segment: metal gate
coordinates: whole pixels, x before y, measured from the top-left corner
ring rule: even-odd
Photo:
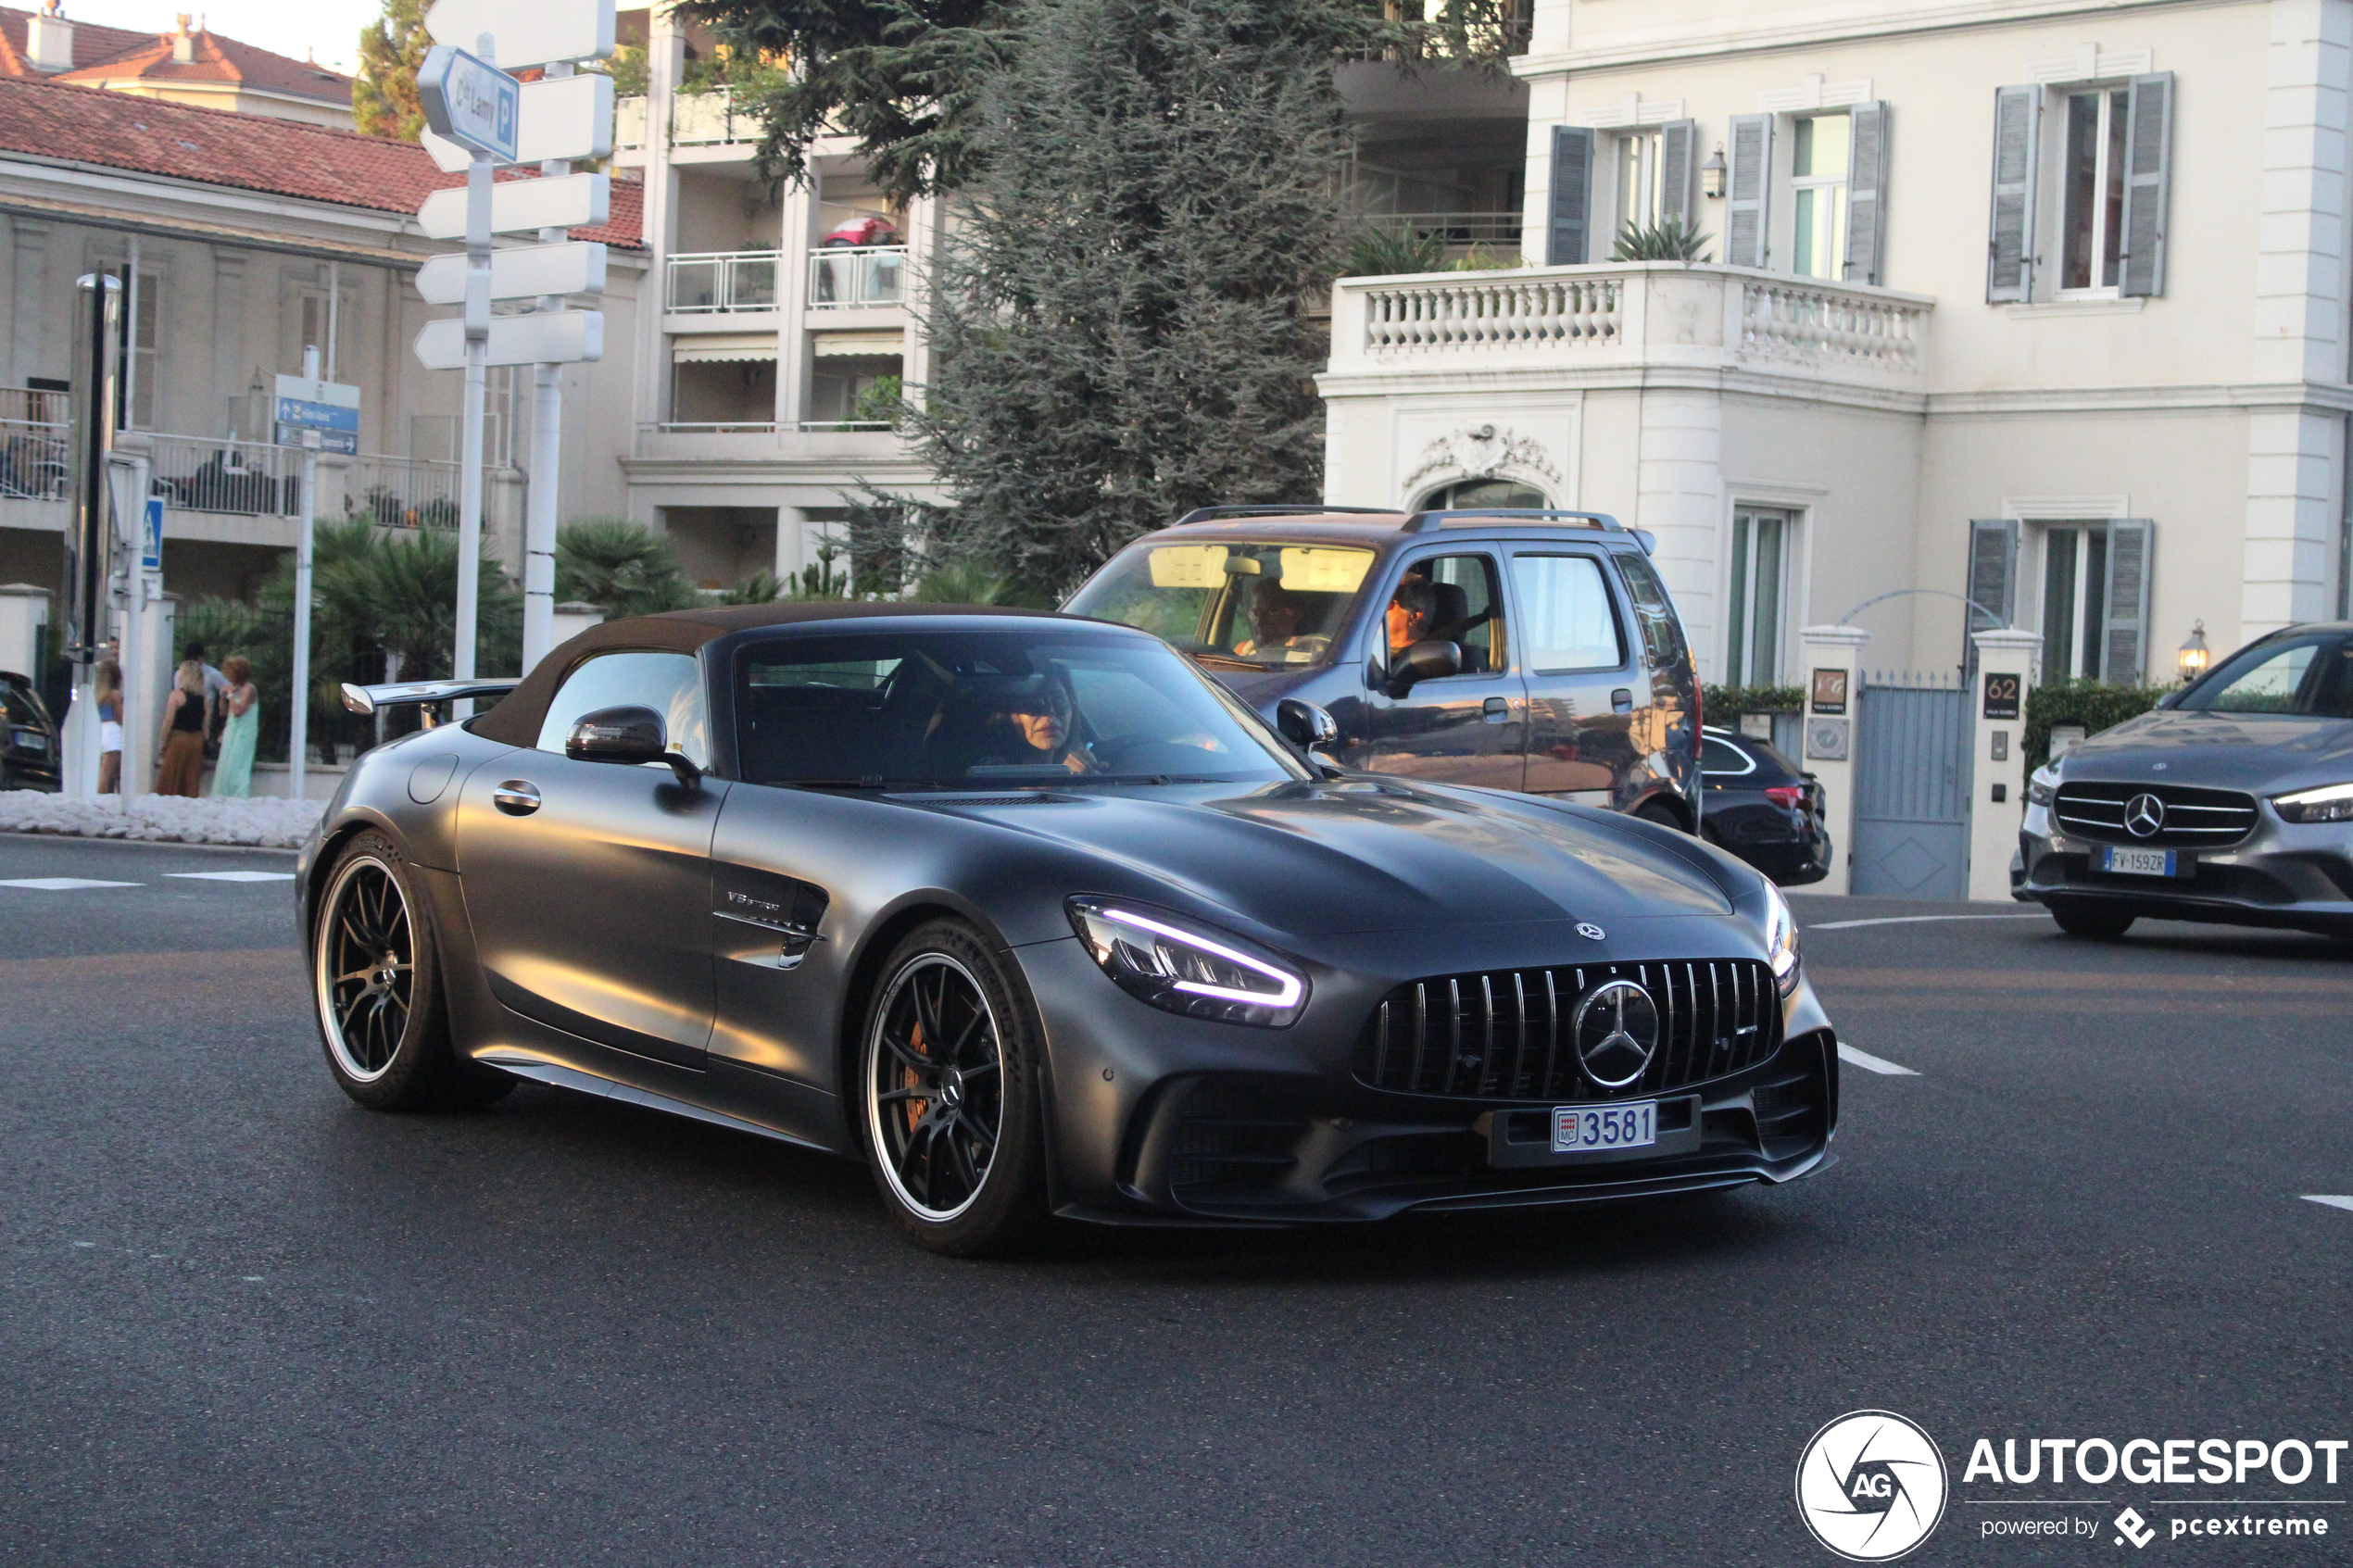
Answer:
[[[1855,894],[1957,900],[1968,897],[1972,726],[1968,690],[1954,677],[1879,673],[1864,676],[1854,771],[1856,795],[1851,885]]]

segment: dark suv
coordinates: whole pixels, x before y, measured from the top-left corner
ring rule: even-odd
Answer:
[[[1083,585],[1064,608],[1070,612],[1136,626],[1164,636],[1278,727],[1282,700],[1296,697],[1328,709],[1340,732],[1326,751],[1345,767],[1440,782],[1544,794],[1628,811],[1695,832],[1700,813],[1697,756],[1701,705],[1694,661],[1643,536],[1600,514],[1516,510],[1405,512],[1306,507],[1205,508],[1130,546]]]
[[[55,792],[59,788],[61,754],[58,732],[30,677],[16,672],[0,671],[0,789],[31,789]]]

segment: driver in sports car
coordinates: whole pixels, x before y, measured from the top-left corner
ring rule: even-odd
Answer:
[[[1074,743],[1076,698],[1067,682],[1056,672],[1037,678],[1008,696],[1004,710],[990,726],[979,766],[1062,766],[1076,775],[1101,771],[1090,746]]]

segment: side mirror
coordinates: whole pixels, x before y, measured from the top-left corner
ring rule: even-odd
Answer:
[[[1401,696],[1413,685],[1422,681],[1453,676],[1462,672],[1464,662],[1463,649],[1453,642],[1441,639],[1428,639],[1411,645],[1393,664],[1390,673],[1390,688],[1392,696]]]
[[[1339,728],[1333,716],[1319,705],[1300,698],[1284,698],[1277,704],[1277,727],[1279,733],[1302,749],[1309,751],[1336,743],[1339,738]]]
[[[702,771],[681,753],[668,749],[665,724],[661,715],[648,707],[622,706],[594,711],[580,718],[568,734],[564,755],[574,760],[633,766],[660,761],[671,767],[682,784],[692,785],[699,780]]]

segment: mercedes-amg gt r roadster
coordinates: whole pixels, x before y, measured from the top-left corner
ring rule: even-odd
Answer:
[[[353,1099],[384,1110],[483,1104],[529,1078],[862,1160],[916,1241],[951,1254],[1018,1247],[1057,1217],[1105,1223],[1259,1224],[1559,1203],[1788,1181],[1825,1167],[1839,1109],[1835,1036],[1802,970],[1793,913],[1765,877],[1695,839],[1655,823],[1545,798],[1340,771],[1315,753],[1339,737],[1323,709],[1287,705],[1277,734],[1156,637],[1125,627],[1050,613],[849,602],[706,609],[617,621],[573,638],[522,680],[346,688],[353,708],[497,697],[482,715],[410,733],[358,761],[305,850],[296,884],[327,1064]]]

